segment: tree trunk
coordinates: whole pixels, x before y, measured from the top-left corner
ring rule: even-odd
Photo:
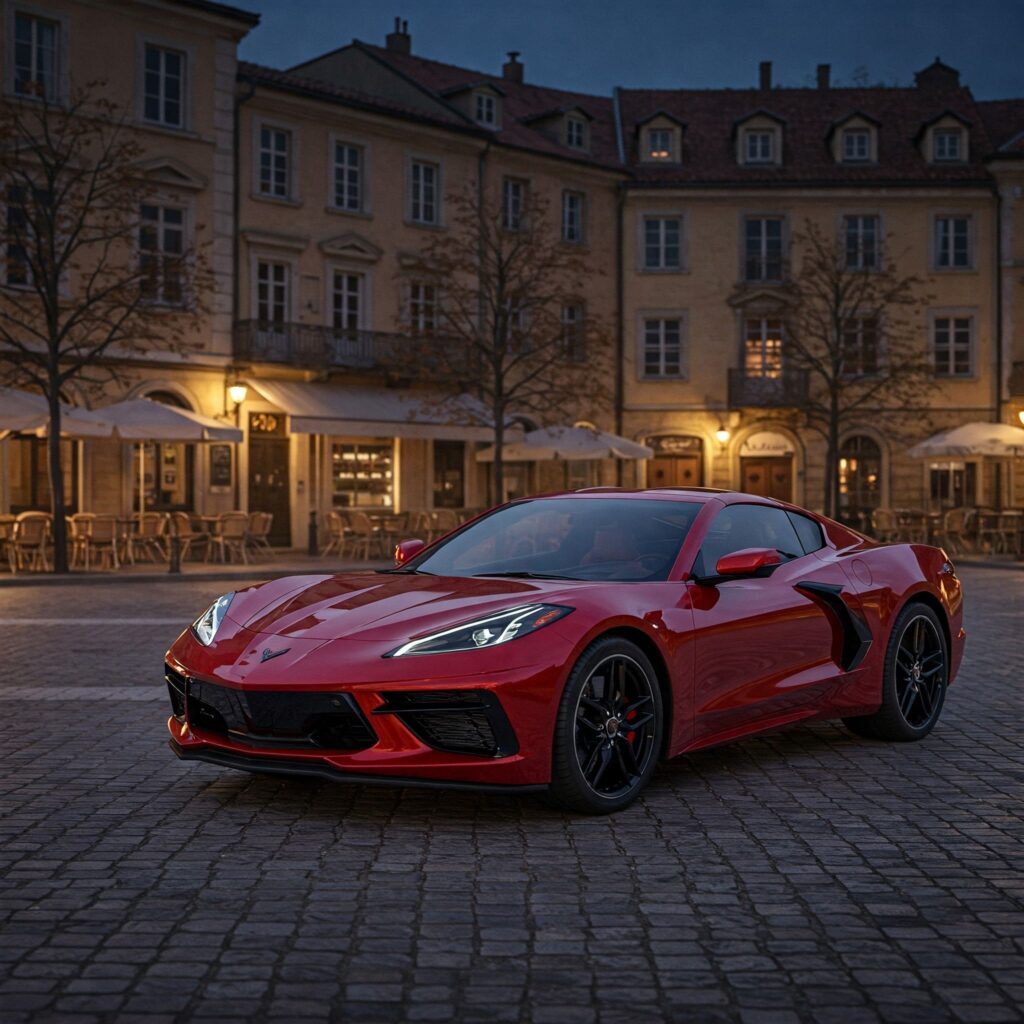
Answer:
[[[495,417],[494,429],[495,443],[495,454],[493,466],[493,476],[495,492],[493,502],[497,505],[502,503],[504,498],[503,490],[504,486],[504,454],[503,450],[505,430],[504,418],[504,411]]]
[[[47,440],[48,470],[51,498],[53,553],[53,573],[68,573],[66,505],[61,459],[61,413],[58,383],[51,380],[48,397],[50,414],[49,435]]]
[[[825,463],[825,514],[832,518],[838,518],[839,508],[839,494],[838,461],[840,418],[837,395],[833,393],[830,398],[829,416],[827,436],[827,449]]]

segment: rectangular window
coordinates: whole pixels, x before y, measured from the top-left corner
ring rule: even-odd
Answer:
[[[259,194],[276,198],[291,198],[291,151],[292,133],[288,130],[264,126],[260,128],[259,147]]]
[[[643,322],[643,376],[649,378],[681,378],[683,374],[682,345],[682,318],[645,318]]]
[[[31,226],[28,214],[25,208],[25,189],[12,185],[7,188],[5,211],[5,256],[3,282],[10,286],[29,286],[32,282],[32,274],[29,253],[31,245]]]
[[[973,371],[973,351],[974,317],[969,315],[962,316],[938,316],[933,319],[932,330],[932,340],[933,358],[936,376],[943,377],[957,377],[970,376]]]
[[[261,260],[257,264],[257,318],[264,327],[271,325],[281,328],[290,318],[290,267],[287,263]]]
[[[745,245],[744,276],[746,281],[778,281],[782,279],[783,268],[782,249],[783,221],[781,217],[749,217],[745,223]]]
[[[33,97],[53,102],[58,101],[58,48],[59,26],[56,22],[18,11],[14,20],[14,88],[17,95]]]
[[[332,464],[333,503],[335,508],[391,508],[394,502],[394,442],[360,442],[354,443],[333,443],[331,451]]]
[[[141,210],[139,244],[139,255],[142,293],[147,302],[166,305],[181,305],[184,300],[183,272],[184,246],[184,211],[180,208],[143,203]]]
[[[774,159],[774,131],[748,131],[745,135],[745,162],[751,164],[772,163]]]
[[[363,208],[363,148],[350,143],[339,141],[334,144],[334,183],[333,206],[337,209],[353,212],[361,212]]]
[[[492,127],[496,125],[497,117],[497,107],[495,97],[486,93],[475,93],[475,120],[483,126]]]
[[[332,273],[331,297],[332,301],[332,326],[337,331],[357,331],[361,329],[363,322],[364,275],[336,269]]]
[[[562,341],[567,360],[573,362],[586,362],[585,325],[585,310],[583,305],[579,303],[570,303],[562,306],[561,320],[562,326]]]
[[[505,177],[503,181],[502,190],[502,225],[505,230],[512,231],[518,231],[522,229],[526,203],[527,183],[519,179]]]
[[[149,44],[145,47],[143,112],[145,121],[179,129],[184,126],[185,55],[181,52]]]
[[[647,135],[648,140],[647,155],[649,159],[666,161],[672,159],[672,131],[668,129],[650,129]]]
[[[462,508],[465,504],[465,443],[460,441],[450,441],[434,440],[433,445],[433,507],[438,508]]]
[[[851,318],[845,326],[842,339],[843,374],[849,377],[872,376],[878,374],[879,364],[879,326],[877,318],[873,317]]]
[[[409,286],[409,300],[408,304],[409,324],[414,334],[431,334],[436,331],[438,320],[438,290],[435,285],[424,282],[412,281]]]
[[[579,192],[566,190],[562,194],[562,241],[571,244],[581,244],[584,240],[584,194]]]
[[[933,134],[933,157],[935,161],[959,161],[963,159],[962,148],[962,131],[958,129],[934,129]]]
[[[437,164],[428,162],[415,161],[411,162],[410,219],[415,223],[433,225],[439,223],[439,201],[438,190],[439,168]]]
[[[870,131],[863,129],[846,129],[842,135],[842,157],[844,162],[863,162],[870,160]]]
[[[585,124],[580,118],[570,117],[566,121],[566,137],[567,145],[572,148],[581,149],[585,149]]]
[[[649,270],[678,270],[681,266],[681,220],[677,217],[644,217],[643,232],[644,255],[643,268]]]
[[[745,325],[744,364],[745,376],[749,378],[778,378],[782,376],[783,354],[782,320],[771,318],[748,318]]]
[[[934,236],[935,242],[935,269],[971,269],[973,265],[973,255],[971,249],[971,218],[967,216],[937,216],[935,220]]]
[[[872,215],[848,215],[844,219],[845,265],[847,270],[873,270],[879,267],[880,246],[879,233],[879,217]]]

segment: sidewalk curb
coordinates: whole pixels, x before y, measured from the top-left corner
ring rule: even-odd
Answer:
[[[997,569],[1020,571],[1024,571],[1024,560],[1019,560],[1006,562],[1002,561],[972,560],[960,558],[954,558],[954,564],[958,567]]]

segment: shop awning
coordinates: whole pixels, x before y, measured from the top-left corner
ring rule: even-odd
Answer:
[[[31,433],[39,437],[46,437],[49,431],[49,407],[47,401],[42,395],[0,386],[0,435],[8,432]],[[95,413],[62,403],[61,408],[61,436],[81,439],[111,437],[113,427]]]
[[[104,408],[99,412],[114,428],[118,437],[124,441],[153,442],[240,442],[244,436],[239,429],[206,416],[145,398],[120,401]]]
[[[581,427],[555,426],[540,429],[527,433],[521,438],[513,438],[503,446],[503,461],[513,462],[527,461],[569,460],[586,461],[612,458],[641,460],[651,458],[654,454],[653,449],[614,434]],[[493,462],[495,458],[495,445],[477,453],[477,462]]]
[[[294,382],[277,380],[250,379],[245,382],[264,399],[286,413],[292,433],[354,436],[359,437],[391,437],[448,440],[493,441],[493,429],[487,425],[487,409],[470,395],[448,396],[427,392],[360,385]]]

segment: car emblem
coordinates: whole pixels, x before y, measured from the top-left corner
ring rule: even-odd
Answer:
[[[286,648],[274,651],[266,647],[261,654],[261,662],[265,662],[289,652],[290,648]]]

